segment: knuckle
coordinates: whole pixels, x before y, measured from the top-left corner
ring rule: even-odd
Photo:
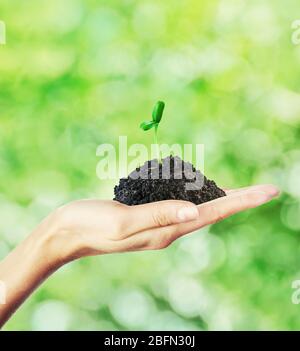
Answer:
[[[210,222],[213,224],[218,222],[224,219],[225,217],[223,213],[218,206],[210,206],[210,216],[209,214]]]
[[[161,211],[159,211],[153,214],[153,221],[157,226],[162,227],[171,224],[171,222],[168,215],[165,213]]]
[[[162,238],[158,239],[155,239],[151,241],[150,245],[151,249],[155,250],[159,250],[167,248],[171,243],[171,241],[165,239],[161,239]]]
[[[242,208],[246,207],[246,201],[245,196],[241,195],[239,195],[238,200],[240,207]],[[247,195],[249,200],[251,199],[251,194],[249,194]]]
[[[130,207],[126,207],[118,209],[118,214],[111,219],[112,224],[113,222],[114,232],[115,236],[119,239],[124,239],[135,233],[136,229],[133,223],[135,219],[135,215],[133,211]]]
[[[116,238],[121,238],[126,234],[127,228],[127,224],[123,217],[121,216],[118,218],[117,218],[111,222],[110,226],[112,235]]]
[[[158,246],[159,251],[160,249],[164,249],[170,246],[171,242],[169,241],[162,241]]]

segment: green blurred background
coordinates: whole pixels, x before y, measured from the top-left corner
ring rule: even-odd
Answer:
[[[100,181],[96,175],[96,147],[102,143],[117,143],[119,135],[127,135],[130,143],[143,142],[149,146],[153,135],[139,131],[138,124],[149,117],[154,102],[161,98],[167,105],[160,129],[160,141],[167,143],[205,143],[205,174],[222,186],[237,187],[255,183],[272,182],[283,190],[280,199],[262,207],[238,215],[180,240],[164,251],[112,255],[83,259],[64,267],[39,288],[5,326],[4,330],[202,330],[281,329],[294,330],[300,328],[300,306],[292,303],[292,281],[300,277],[300,143],[300,104],[299,85],[300,47],[291,42],[291,23],[300,17],[299,1],[293,0],[248,0],[172,0],[168,1],[100,0],[3,0],[0,4],[0,17],[7,25],[7,44],[0,47],[0,258],[2,258],[32,230],[42,218],[59,205],[83,197],[112,198],[114,181]]]

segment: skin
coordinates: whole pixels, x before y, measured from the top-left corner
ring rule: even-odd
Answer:
[[[6,294],[6,300],[4,304],[0,304],[0,327],[4,324],[25,300],[43,281],[63,265],[81,257],[87,256],[135,251],[163,249],[182,236],[219,221],[238,212],[262,205],[278,195],[278,189],[271,185],[260,185],[247,188],[227,190],[227,196],[197,206],[189,202],[173,200],[129,207],[114,201],[86,200],[75,201],[57,209],[41,222],[37,228],[0,263],[0,281],[5,288]]]

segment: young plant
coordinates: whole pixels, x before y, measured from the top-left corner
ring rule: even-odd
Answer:
[[[163,113],[165,105],[165,103],[161,101],[158,101],[154,107],[152,114],[152,120],[143,122],[140,124],[140,128],[144,130],[145,131],[152,129],[154,126],[154,141],[157,148],[157,154],[159,162],[161,162],[158,140],[158,126],[162,118]]]

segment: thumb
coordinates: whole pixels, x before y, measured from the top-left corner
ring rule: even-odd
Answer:
[[[127,212],[129,226],[131,232],[139,232],[147,229],[167,226],[170,225],[185,222],[196,220],[199,216],[199,212],[197,206],[190,202],[185,201],[171,200],[166,200],[152,203],[128,207],[128,214]]]

